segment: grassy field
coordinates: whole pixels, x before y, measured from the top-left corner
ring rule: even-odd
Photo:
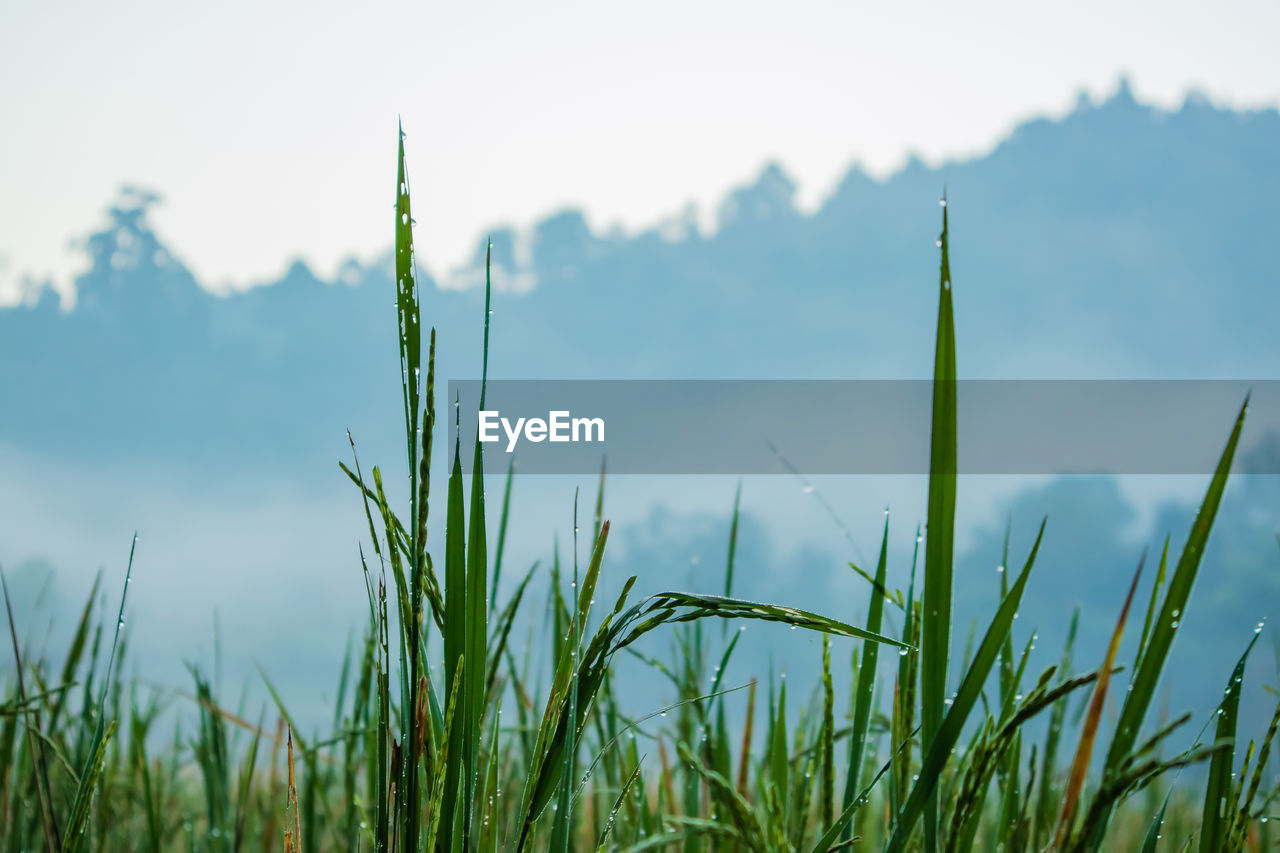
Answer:
[[[1277,843],[1266,816],[1276,810],[1276,716],[1266,732],[1236,733],[1243,667],[1260,629],[1241,624],[1241,660],[1221,662],[1222,703],[1211,720],[1155,720],[1151,705],[1176,638],[1228,478],[1248,404],[1241,408],[1181,553],[1165,550],[1136,566],[1129,596],[1115,603],[1115,630],[1104,660],[1076,661],[1069,640],[1056,667],[1028,673],[1030,646],[1015,648],[1011,629],[1038,551],[1005,555],[1001,603],[969,646],[954,645],[951,621],[957,467],[955,335],[944,202],[927,525],[920,530],[907,590],[887,589],[888,518],[876,565],[858,568],[871,590],[866,612],[828,616],[733,597],[738,507],[732,509],[722,594],[663,593],[632,602],[629,582],[617,601],[594,601],[609,536],[603,481],[574,524],[589,560],[553,558],[549,599],[533,602],[531,568],[507,601],[496,597],[509,515],[510,478],[498,513],[487,509],[479,448],[454,447],[445,496],[430,495],[435,406],[435,334],[423,322],[413,260],[412,217],[402,138],[397,189],[395,255],[409,506],[390,506],[381,469],[342,464],[363,506],[369,536],[360,553],[369,615],[362,641],[342,664],[329,736],[304,739],[292,724],[287,701],[267,681],[276,709],[249,720],[193,668],[191,712],[172,734],[157,730],[163,704],[150,689],[121,677],[128,577],[117,608],[104,609],[100,588],[91,590],[65,660],[53,661],[22,647],[8,613],[15,665],[0,690],[0,852],[77,850],[668,851],[1201,851],[1273,850]],[[740,620],[763,620],[821,634],[824,677],[788,701],[786,684],[730,690],[720,679],[734,656]],[[611,673],[617,656],[656,631],[675,640],[670,660],[643,659],[673,683],[679,703],[637,718],[620,706]],[[548,660],[539,660],[509,641],[517,617],[536,606],[552,626]],[[852,692],[835,693],[830,636],[856,639]],[[1141,637],[1135,660],[1117,660],[1125,631]],[[746,711],[741,725],[728,724],[730,702]],[[461,453],[474,454],[469,476],[462,473]]]

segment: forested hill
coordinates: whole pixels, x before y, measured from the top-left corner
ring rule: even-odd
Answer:
[[[496,295],[492,372],[506,377],[927,377],[936,307],[938,196],[949,192],[962,376],[974,377],[1280,377],[1280,279],[1273,249],[1280,226],[1280,112],[1236,112],[1192,96],[1174,112],[1143,105],[1124,86],[1104,103],[1082,102],[1064,118],[1028,120],[986,156],[929,167],[915,159],[883,181],[852,167],[816,212],[800,213],[785,168],[773,164],[724,199],[713,234],[677,217],[642,234],[594,233],[579,210],[558,211],[524,233],[493,229],[496,282],[521,288]],[[221,298],[208,294],[147,225],[152,195],[131,189],[110,209],[110,227],[91,236],[73,310],[63,312],[51,292],[0,314],[0,443],[81,457],[162,458],[199,469],[315,462],[325,476],[345,443],[344,426],[390,448],[394,423],[384,406],[398,402],[392,285],[384,268],[351,263],[331,282],[297,262],[281,280]],[[476,374],[482,313],[478,290],[439,289],[428,279],[428,320],[441,329],[441,375],[459,378]],[[479,268],[448,274],[479,281]]]

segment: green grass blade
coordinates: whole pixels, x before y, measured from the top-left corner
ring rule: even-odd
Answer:
[[[554,853],[569,853],[572,841],[574,799],[573,795],[575,762],[578,749],[578,730],[581,675],[576,669],[591,599],[584,601],[580,598],[570,629],[569,664],[574,671],[569,683],[566,725],[564,730],[563,767],[560,780],[559,800],[553,828],[550,850]],[[577,497],[575,492],[574,508],[573,575],[575,589],[579,585],[577,534],[579,528],[577,514]],[[593,556],[589,573],[593,575],[590,585],[593,594],[600,561]],[[603,493],[603,470],[598,503],[602,509]],[[602,556],[602,543],[598,535],[596,551]],[[588,595],[585,582],[582,592]]]
[[[605,492],[607,465],[607,459],[602,457],[595,506],[592,539],[593,543],[599,537],[599,533],[604,519],[604,512]]]
[[[464,694],[462,698],[462,790],[464,850],[471,840],[474,812],[479,805],[474,802],[483,729],[487,669],[489,596],[482,445],[478,433],[474,447],[470,491],[470,524],[467,530],[464,601],[465,605],[464,644],[467,667],[464,673]],[[484,409],[487,387],[491,293],[491,242],[486,250],[486,278],[482,377],[479,408]]]
[[[466,559],[466,667],[464,680],[466,693],[463,708],[465,712],[463,737],[467,745],[463,758],[464,786],[464,829],[469,839],[472,827],[473,801],[482,735],[487,670],[489,601],[487,589],[487,563],[482,450],[478,438],[475,445],[471,487],[470,521]]]
[[[452,833],[455,822],[454,815],[459,799],[457,795],[462,778],[465,751],[465,699],[467,692],[465,681],[462,671],[463,660],[468,646],[466,632],[467,611],[466,588],[466,535],[464,513],[463,477],[459,457],[459,446],[455,443],[453,467],[449,478],[446,526],[446,561],[444,655],[445,659],[445,676],[452,689],[459,689],[459,717],[449,729],[445,776],[442,787],[448,792],[442,803],[444,812],[439,823],[438,850],[452,851]]]
[[[1170,537],[1166,535],[1160,559],[1156,577],[1153,583],[1142,631],[1131,671],[1136,673],[1140,667],[1142,652],[1147,646],[1159,603],[1159,596],[1167,577],[1168,560]]]
[[[862,655],[858,668],[848,769],[842,806],[847,810],[855,800],[859,785],[866,741],[873,708],[875,680],[878,660],[879,643],[865,642],[862,648]],[[887,568],[887,549],[889,522],[886,518],[865,628],[872,633],[880,633],[885,599],[884,593]],[[850,841],[852,834],[852,825],[847,823],[841,834],[842,841]]]
[[[929,749],[942,723],[945,707],[950,647],[957,470],[957,438],[956,349],[949,256],[947,207],[944,199],[942,232],[939,241],[941,252],[939,309],[933,383],[933,403],[924,578],[921,666],[922,747]],[[937,799],[931,799],[925,813],[926,852],[933,853],[937,845]]]
[[[727,598],[732,596],[732,592],[737,545],[740,516],[740,505],[742,490],[742,484],[740,480],[736,489],[731,520],[725,576],[724,596]]]
[[[610,812],[596,845],[597,853],[606,853],[609,836],[613,832],[618,816],[632,789],[641,779],[641,762],[637,762],[629,776],[620,788],[619,793]]]
[[[1217,713],[1216,744],[1226,747],[1214,753],[1211,760],[1203,807],[1199,849],[1201,853],[1216,853],[1227,848],[1226,843],[1236,805],[1232,793],[1232,785],[1239,703],[1246,662],[1260,635],[1255,633],[1233,671]]]
[[[497,610],[497,598],[508,525],[514,470],[514,458],[509,463],[504,489],[502,505],[499,520],[495,550],[490,606],[491,610]]]
[[[1016,692],[1014,684],[1014,644],[1012,630],[1007,637],[1001,654],[1000,665],[1001,704],[1004,709],[1010,707],[1012,695]],[[1009,562],[1009,551],[1012,526],[1011,514],[1006,523],[999,574],[999,601],[1008,594],[1008,574],[1006,570]]]
[[[1159,841],[1162,835],[1162,830],[1167,809],[1172,793],[1172,788],[1164,799],[1160,808],[1151,823],[1145,836],[1141,853],[1156,853]]]

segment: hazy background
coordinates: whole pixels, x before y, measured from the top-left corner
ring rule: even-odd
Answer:
[[[101,566],[114,601],[133,529],[142,531],[128,622],[138,672],[156,685],[184,686],[183,660],[212,664],[216,623],[228,686],[255,680],[259,662],[300,711],[316,722],[365,607],[357,556],[364,514],[335,461],[350,458],[345,428],[358,439],[363,466],[403,467],[390,259],[396,114],[405,120],[427,320],[439,326],[441,380],[475,377],[479,365],[483,244],[494,240],[493,375],[509,378],[925,378],[930,374],[937,288],[938,195],[949,190],[961,375],[971,378],[1280,378],[1280,282],[1273,251],[1280,224],[1280,68],[1269,42],[1280,15],[1271,3],[1237,3],[1206,20],[1193,4],[1081,5],[1058,11],[986,4],[916,10],[814,3],[782,6],[656,3],[377,10],[227,4],[198,13],[156,4],[17,8],[0,34],[0,114],[11,116],[0,171],[0,555],[30,642],[57,642]],[[1038,665],[1056,661],[1072,606],[1082,606],[1081,670],[1095,666],[1142,548],[1180,547],[1205,478],[969,478],[961,482],[958,646],[973,615],[994,605],[1005,520],[1013,518],[1013,562],[1021,563],[1042,514],[1050,515],[1045,545],[1016,629],[1019,644],[1039,628]],[[737,591],[860,621],[867,589],[846,563],[870,564],[889,504],[893,585],[905,585],[926,488],[923,478],[812,478],[840,523],[793,477],[746,480]],[[1280,487],[1271,476],[1242,477],[1232,486],[1166,681],[1169,706],[1208,711],[1257,623],[1280,607]],[[639,589],[720,589],[735,479],[626,477],[609,481],[609,589],[637,573]],[[558,540],[569,558],[574,487],[594,498],[590,479],[518,478],[503,589]],[[754,625],[730,682],[784,670],[807,677],[820,660],[815,639]],[[1254,727],[1270,709],[1277,662],[1267,647],[1254,658],[1244,709]],[[1280,442],[1253,435],[1239,470],[1274,469]]]

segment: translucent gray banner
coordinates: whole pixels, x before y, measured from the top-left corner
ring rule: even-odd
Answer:
[[[612,474],[781,474],[791,467],[807,474],[926,474],[930,466],[931,381],[717,380],[693,381],[629,380],[607,381],[496,380],[488,383],[484,413],[478,416],[479,380],[449,382],[449,401],[459,400],[463,466],[469,469],[477,428],[483,426],[485,471],[504,471],[513,460],[522,474],[586,474],[598,471],[604,458]],[[1208,474],[1214,469],[1246,394],[1252,396],[1236,469],[1259,474],[1280,474],[1280,380],[1074,381],[964,380],[957,382],[959,470],[962,474]],[[450,448],[458,436],[450,416]]]

